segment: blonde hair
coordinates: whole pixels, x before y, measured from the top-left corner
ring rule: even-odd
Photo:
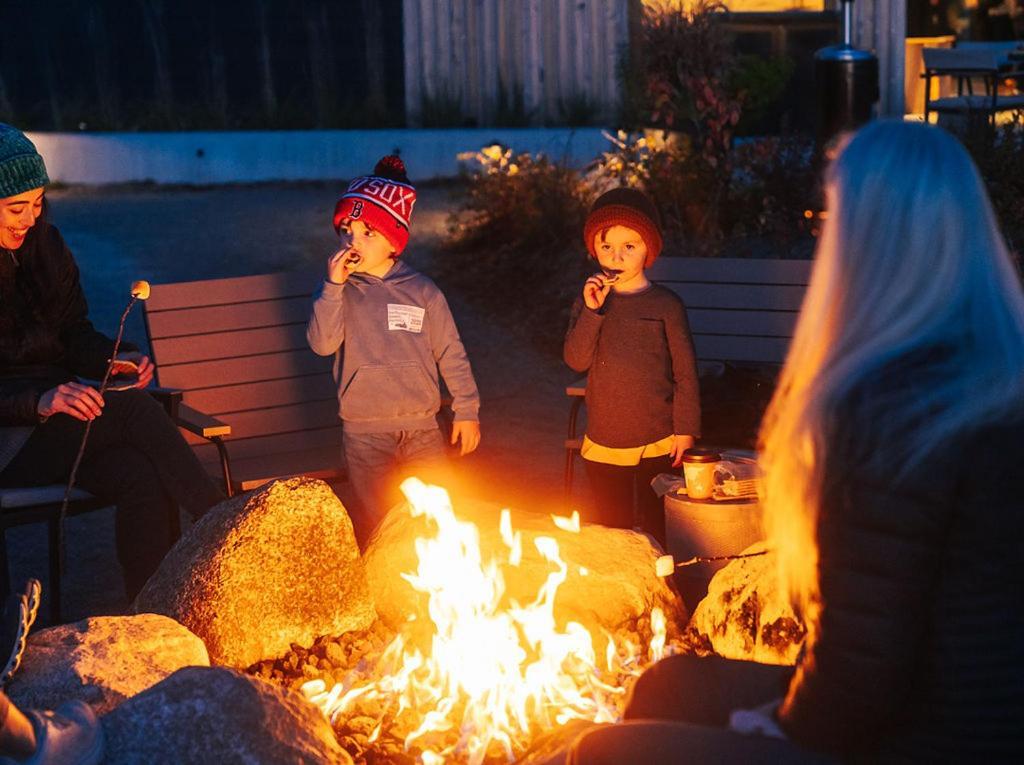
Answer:
[[[828,172],[829,208],[793,341],[760,431],[759,448],[764,473],[763,500],[766,532],[777,553],[780,574],[793,602],[813,630],[819,602],[817,524],[822,497],[826,455],[839,416],[844,415],[858,437],[868,431],[868,466],[895,481],[903,479],[934,450],[971,427],[997,420],[1024,399],[1024,295],[978,172],[961,144],[940,128],[897,121],[878,121],[859,131],[845,147]],[[883,389],[882,373],[902,367],[921,366],[919,384]],[[856,413],[851,415],[853,396],[867,384],[876,386],[857,400]]]

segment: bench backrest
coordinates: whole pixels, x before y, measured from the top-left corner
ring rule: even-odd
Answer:
[[[812,260],[775,260],[720,258],[685,258],[663,257],[657,260],[648,273],[650,277],[679,294],[686,306],[697,358],[704,361],[761,362],[780,364],[784,362],[811,271]]]
[[[306,346],[305,331],[313,292],[319,285],[319,277],[309,273],[287,273],[157,285],[144,305],[146,325],[157,370],[158,385],[183,389],[185,403],[231,424],[231,458],[235,460],[307,450],[340,447],[341,429],[337,414],[336,388],[331,375],[332,359],[317,356]],[[216,463],[215,447],[187,434],[203,463]]]

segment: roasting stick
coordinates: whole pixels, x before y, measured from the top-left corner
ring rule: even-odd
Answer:
[[[761,556],[767,554],[768,550],[763,550],[757,552],[729,555],[708,557],[698,556],[693,557],[684,561],[676,562],[672,555],[664,555],[659,557],[656,562],[656,575],[663,577],[672,574],[675,568],[693,565],[700,563],[716,562],[724,560],[733,560]]]

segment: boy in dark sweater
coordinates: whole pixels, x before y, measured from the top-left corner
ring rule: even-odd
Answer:
[[[699,392],[695,358],[683,302],[675,293],[648,280],[645,272],[662,250],[662,238],[653,204],[639,191],[621,187],[603,194],[593,205],[584,227],[584,243],[603,271],[587,280],[573,308],[564,346],[564,360],[574,371],[588,371],[587,394],[588,422],[581,452],[596,500],[596,514],[588,520],[615,527],[632,528],[636,524],[664,544],[664,517],[660,501],[649,485],[654,476],[681,464],[682,454],[700,434]]]

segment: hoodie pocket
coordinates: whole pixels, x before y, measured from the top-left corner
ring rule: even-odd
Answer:
[[[344,420],[359,421],[429,417],[436,413],[440,406],[440,395],[438,385],[417,362],[405,362],[396,364],[360,366],[341,396],[341,415]]]

